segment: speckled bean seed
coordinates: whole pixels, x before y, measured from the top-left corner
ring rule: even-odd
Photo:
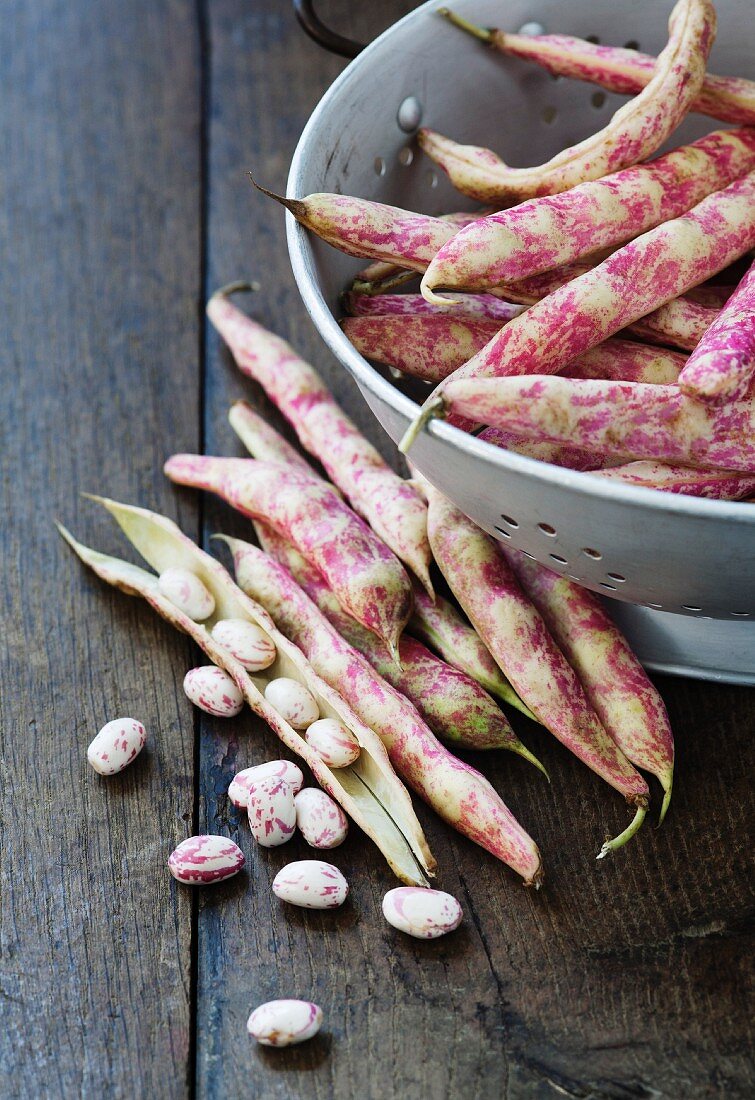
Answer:
[[[293,788],[286,780],[276,776],[270,776],[252,783],[249,788],[248,805],[248,812],[250,827],[255,840],[263,847],[275,847],[289,841],[295,832],[296,824],[296,814]]]
[[[244,701],[240,690],[231,677],[223,670],[213,665],[196,667],[187,673],[183,682],[184,692],[193,703],[208,714],[221,717],[233,717],[242,710]]]
[[[315,722],[319,717],[319,709],[316,701],[310,691],[298,681],[288,677],[281,677],[269,682],[263,691],[266,699],[294,729],[305,729]]]
[[[325,792],[317,788],[305,788],[295,796],[296,822],[308,845],[320,849],[329,849],[339,846],[346,838],[348,830],[348,822],[346,816],[336,802]]]
[[[215,600],[211,593],[200,579],[190,570],[179,568],[169,568],[159,575],[158,582],[159,592],[193,620],[201,622],[211,616],[215,608]]]
[[[133,718],[120,718],[107,723],[92,741],[87,749],[87,759],[94,770],[102,775],[108,776],[118,773],[134,760],[145,744],[146,734],[144,726]]]
[[[359,743],[353,734],[339,721],[329,718],[324,718],[316,721],[308,727],[305,736],[306,740],[328,766],[332,768],[343,768],[353,763],[359,757],[361,750]]]
[[[228,797],[237,808],[247,809],[250,786],[264,778],[275,777],[285,780],[292,788],[294,794],[298,793],[303,785],[303,775],[300,768],[290,760],[273,760],[243,770],[237,773],[228,788]]]
[[[250,1014],[247,1024],[247,1030],[256,1041],[265,1046],[282,1047],[300,1043],[313,1037],[320,1029],[323,1017],[322,1009],[314,1003],[291,999],[279,999],[262,1004]]]
[[[347,881],[338,869],[334,866],[318,860],[304,860],[290,863],[279,871],[272,884],[273,893],[281,900],[300,907],[315,909],[328,909],[340,907],[346,899],[349,889]]]
[[[197,835],[186,839],[173,851],[168,861],[168,867],[174,878],[183,883],[204,885],[222,881],[237,874],[244,866],[245,858],[240,848],[232,841],[226,837],[217,835]]]
[[[275,645],[262,628],[253,623],[243,619],[226,619],[217,621],[210,632],[213,639],[229,650],[247,671],[254,672],[264,670],[274,663],[277,653]]]
[[[462,909],[457,900],[451,895],[442,891],[413,887],[399,887],[390,891],[384,896],[382,908],[385,919],[395,928],[415,938],[432,939],[442,936],[456,929],[462,920]]]

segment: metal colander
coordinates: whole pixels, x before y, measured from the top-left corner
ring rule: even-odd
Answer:
[[[755,683],[755,505],[700,500],[612,483],[499,450],[436,420],[411,449],[415,465],[484,530],[602,595],[643,662],[651,669],[731,682]],[[417,148],[412,136],[418,124],[427,125],[464,142],[492,147],[514,166],[538,163],[604,125],[622,99],[576,81],[556,79],[531,64],[506,58],[450,26],[430,2],[394,25],[357,57],[323,97],[302,134],[289,172],[288,195],[297,197],[322,190],[349,193],[433,214],[469,207]],[[311,236],[287,214],[289,250],[299,290],[320,334],[357,382],[372,411],[394,441],[399,441],[425,392],[416,384],[397,383],[364,360],[340,330],[338,296],[363,263],[344,256]],[[511,31],[566,33],[618,45],[630,44],[654,55],[665,45],[671,1],[643,0],[623,5],[611,0],[458,0],[454,8],[473,21]],[[710,61],[710,71],[751,76],[755,41],[752,0],[718,0],[719,32]],[[675,133],[672,144],[695,138],[717,127],[714,121],[695,114]]]

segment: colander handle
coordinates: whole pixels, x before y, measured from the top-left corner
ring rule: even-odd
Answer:
[[[352,59],[364,49],[364,45],[347,38],[328,28],[319,18],[314,9],[314,0],[293,0],[294,11],[301,26],[309,37],[323,48],[335,54]]]

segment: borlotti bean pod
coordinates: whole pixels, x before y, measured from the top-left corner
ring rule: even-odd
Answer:
[[[731,682],[755,683],[755,506],[674,495],[558,467],[500,449],[444,423],[433,422],[412,447],[412,463],[486,531],[607,598],[607,606],[645,665],[657,670]],[[304,130],[292,162],[287,191],[290,198],[321,192],[351,194],[430,214],[473,207],[418,148],[414,135],[421,125],[463,142],[490,148],[512,165],[538,164],[602,127],[625,99],[583,82],[554,78],[535,64],[499,54],[438,16],[438,3],[427,3],[393,26],[359,55],[324,96]],[[339,296],[367,261],[350,258],[316,239],[287,215],[290,257],[300,293],[322,337],[354,378],[383,428],[398,443],[428,392],[423,383],[392,379],[387,369],[375,369],[355,350],[339,326]],[[644,52],[657,55],[666,43],[671,3],[640,0],[627,8],[608,0],[459,0],[452,7],[472,22],[513,32],[569,34],[620,46],[631,40]],[[708,65],[711,72],[755,78],[755,25],[749,0],[718,0],[718,36]],[[690,114],[662,150],[693,140],[726,124],[700,114]]]

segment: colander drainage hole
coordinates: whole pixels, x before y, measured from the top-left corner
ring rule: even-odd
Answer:
[[[554,554],[550,554],[549,557],[560,564],[566,565],[568,563],[567,559],[566,559],[561,556]]]
[[[536,560],[534,555],[529,552],[525,550],[521,550],[520,552],[525,556],[533,560]]]
[[[622,583],[626,581],[626,577],[618,573],[608,572],[607,577],[614,581]]]
[[[438,184],[438,178],[437,173],[431,169],[427,171],[426,177],[427,185],[432,189],[437,188]]]
[[[648,608],[658,610],[662,610],[662,605],[657,603],[649,603],[647,604]]]
[[[603,556],[601,551],[588,547],[584,547],[586,548],[582,548],[582,553],[588,557],[594,560],[601,560]]]
[[[374,170],[376,175],[380,177],[385,176],[386,169],[386,165],[385,160],[379,156],[374,159]]]
[[[702,611],[702,607],[691,605],[682,605],[682,610],[687,610],[693,612],[698,612]]]
[[[539,530],[545,534],[550,537],[556,537],[557,533],[556,529],[552,526],[546,523],[539,523],[538,526]]]
[[[635,40],[630,40],[623,45],[623,49],[639,50],[640,46],[639,42]]]
[[[616,591],[617,589],[615,585],[609,584],[605,582],[600,582],[600,586],[607,590],[612,591]]]
[[[496,525],[495,529],[503,538],[509,539],[512,537],[510,532],[506,531],[500,527]]]
[[[731,614],[737,617],[749,617],[749,612],[743,611],[732,611]]]
[[[414,157],[413,150],[407,146],[400,150],[398,157],[398,161],[402,166],[407,167],[412,164]]]
[[[596,109],[600,109],[605,105],[607,96],[606,98],[605,92],[599,91],[592,94],[590,98],[591,105]]]
[[[516,520],[506,515],[501,514],[501,519],[508,525],[514,528],[518,528],[519,524]]]

